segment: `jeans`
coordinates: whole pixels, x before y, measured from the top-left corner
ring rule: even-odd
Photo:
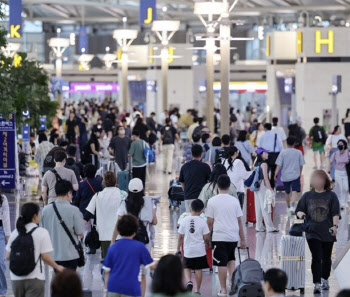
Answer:
[[[349,191],[348,176],[346,171],[336,170],[335,171],[335,179],[337,190],[339,191],[338,196],[340,207],[345,207],[346,202],[349,200]]]
[[[6,295],[7,291],[6,273],[6,269],[5,254],[6,253],[5,248],[6,244],[4,231],[2,226],[0,226],[0,295]]]
[[[334,161],[333,164],[332,163],[330,171],[330,175],[335,181],[335,167],[336,165]],[[330,151],[329,155],[329,159],[331,158],[333,154],[339,150],[338,148],[332,148]]]
[[[171,173],[172,172],[173,158],[175,146],[174,144],[164,144],[163,147],[163,170],[169,173]]]
[[[321,278],[328,280],[331,270],[331,266],[332,262],[331,257],[334,242],[323,242],[319,240],[315,239],[309,239],[308,243],[312,256],[312,263],[311,268],[313,276],[313,284],[321,283]]]

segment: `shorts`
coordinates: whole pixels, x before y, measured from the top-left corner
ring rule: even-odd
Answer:
[[[206,255],[201,257],[192,258],[188,258],[184,257],[184,268],[195,270],[200,270],[209,268],[209,267]]]
[[[286,193],[289,194],[291,191],[296,192],[301,192],[301,184],[300,177],[292,181],[287,182],[283,182],[284,188]]]
[[[235,250],[237,247],[238,242],[212,242],[213,250],[213,264],[214,266],[223,267],[227,266],[228,263],[235,260]]]
[[[313,152],[315,152],[324,153],[325,151],[324,146],[322,142],[318,143],[313,143],[312,146]]]

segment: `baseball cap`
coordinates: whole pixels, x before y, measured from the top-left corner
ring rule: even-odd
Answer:
[[[264,152],[269,152],[269,151],[261,147],[259,147],[258,149],[257,147],[256,154],[258,155]]]
[[[137,193],[141,192],[143,189],[143,184],[141,180],[142,179],[137,178],[133,178],[135,179],[130,180],[128,188],[130,192]]]

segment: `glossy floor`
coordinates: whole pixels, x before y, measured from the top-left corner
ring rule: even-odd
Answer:
[[[149,168],[149,175],[147,188],[149,193],[153,195],[160,195],[162,199],[157,211],[159,225],[156,226],[156,233],[155,246],[153,252],[153,258],[158,259],[163,255],[176,252],[177,242],[177,221],[180,214],[184,211],[183,206],[178,210],[170,210],[167,197],[169,181],[174,177],[179,169],[179,153],[174,159],[174,175],[163,175],[161,165],[161,154],[159,154],[159,162]],[[290,227],[293,222],[291,218],[287,216],[283,194],[279,193],[276,207],[274,213],[274,222],[280,232],[276,234],[268,233],[256,233],[254,228],[250,226],[245,226],[245,230],[247,237],[247,241],[250,247],[251,256],[259,260],[264,269],[279,266],[280,246],[280,239]],[[92,256],[88,255],[86,264],[84,268],[79,270],[82,276],[84,287],[93,291],[93,297],[103,297],[103,284],[101,278],[100,253]],[[18,215],[21,204],[30,201],[35,200],[36,189],[38,181],[35,179],[26,179],[23,189],[25,190],[15,195],[8,194],[10,200],[12,228],[14,227],[15,220]],[[348,242],[350,230],[349,225],[350,221],[349,210],[342,212],[343,218],[340,223],[338,240],[333,253],[334,258]],[[212,274],[205,272],[201,294],[206,297],[217,296],[218,288],[218,281],[216,272]],[[310,268],[311,262],[310,252],[307,247],[306,259],[307,263],[305,296],[312,296],[313,285]],[[307,164],[304,171],[304,184],[309,185],[309,177],[312,171],[313,164],[312,157],[312,152],[308,151],[306,155]],[[333,274],[330,279],[331,291],[323,293],[323,296],[334,297],[338,291],[338,286]],[[295,292],[288,292],[288,296],[299,295],[299,291]],[[9,280],[9,285],[8,296],[12,296],[11,284]],[[149,288],[150,280],[148,277],[148,283],[147,296],[150,292]],[[45,297],[49,296],[48,289]],[[306,185],[303,190],[307,190]]]

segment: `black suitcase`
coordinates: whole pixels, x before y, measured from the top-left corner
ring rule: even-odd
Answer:
[[[178,180],[171,180],[170,183],[170,187],[168,192],[169,202],[169,208],[174,207],[180,207],[182,201],[184,201],[184,192],[180,183]]]

